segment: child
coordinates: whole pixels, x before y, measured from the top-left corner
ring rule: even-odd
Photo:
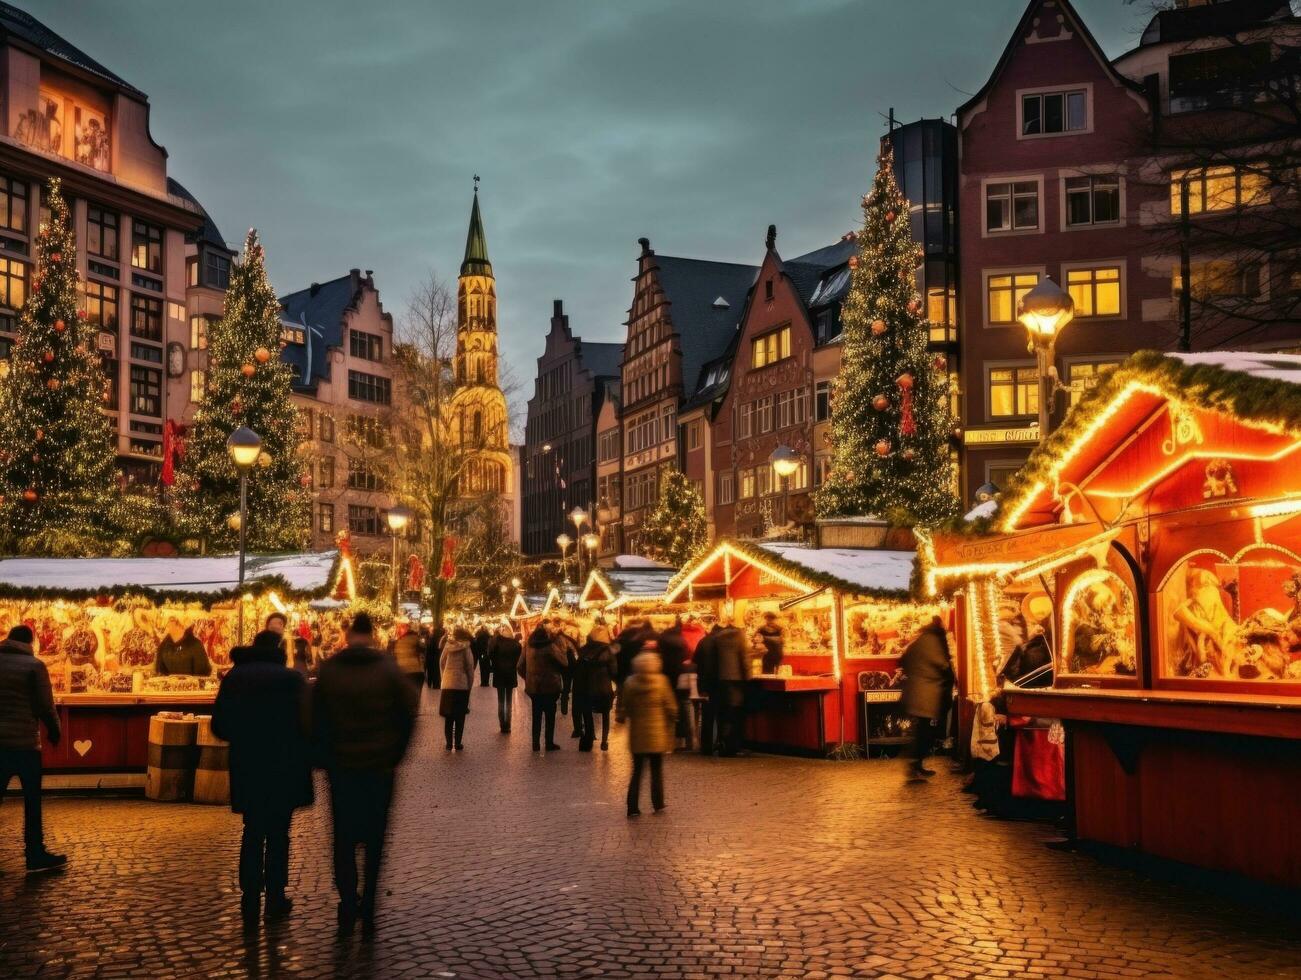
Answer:
[[[662,671],[662,664],[654,641],[648,641],[632,664],[632,673],[623,684],[617,710],[617,721],[627,721],[629,728],[629,746],[633,756],[633,768],[627,798],[628,817],[640,815],[639,802],[642,774],[648,761],[651,769],[651,795],[654,811],[658,813],[664,809],[663,772],[663,756],[673,750],[678,709],[677,699]]]

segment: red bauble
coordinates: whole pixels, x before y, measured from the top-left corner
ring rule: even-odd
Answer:
[[[258,363],[265,363],[269,360],[271,355],[268,349],[264,347],[260,347],[255,351],[254,356]]]
[[[901,389],[908,390],[912,388],[915,380],[913,375],[908,372],[903,372],[895,381]]]
[[[83,320],[87,319],[88,313],[84,310],[78,310],[78,318]],[[57,323],[56,328],[57,330]]]
[[[910,448],[903,450],[901,454],[904,460],[911,461],[915,458],[916,453],[913,449]]]
[[[24,490],[22,495],[25,502],[32,503],[36,502],[38,500],[39,496],[38,492],[33,488],[29,488]]]
[[[886,325],[884,321],[880,319],[877,319],[872,322],[871,330],[874,335],[880,336],[886,332]]]
[[[893,223],[896,219],[897,216],[894,210],[888,210],[885,215],[885,220],[889,223]]]
[[[43,428],[38,428],[35,432],[35,438],[37,442],[43,441],[45,437],[45,433]]]
[[[912,315],[916,315],[921,309],[921,303],[915,298],[908,301],[906,308],[907,312]]]
[[[310,487],[312,480],[311,476],[305,474],[300,477],[300,485],[305,488]]]
[[[60,386],[60,381],[56,378],[49,378],[46,383],[49,390],[57,390]]]
[[[54,262],[58,262],[62,260],[62,253],[57,251],[50,254],[50,259]]]
[[[233,399],[231,403],[231,408],[232,414],[237,416],[241,414],[243,409],[242,402],[238,399]]]
[[[889,455],[891,450],[890,444],[888,440],[882,439],[877,441],[874,447],[876,454],[880,457],[885,457]]]
[[[962,436],[962,428],[959,426],[954,426],[951,430],[951,434],[952,438],[956,440],[960,440]]]
[[[254,365],[250,363],[246,363],[241,366],[240,370],[242,375],[247,378],[251,378],[254,376],[256,369]]]
[[[932,362],[933,369],[938,372],[944,372],[947,368],[947,359],[942,355],[937,355]]]
[[[53,325],[54,332],[61,334],[66,330],[66,325],[63,319],[57,319]]]
[[[43,362],[47,364],[52,363],[55,358],[54,351],[48,350],[43,353],[42,358]]]
[[[889,401],[886,395],[882,394],[878,394],[873,399],[872,404],[874,409],[878,411],[885,411],[889,405]]]
[[[851,269],[856,269],[859,264],[859,260],[857,256],[851,256],[848,260],[848,267]]]

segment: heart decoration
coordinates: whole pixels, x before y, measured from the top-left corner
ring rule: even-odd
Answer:
[[[81,739],[73,742],[73,749],[83,758],[90,752],[93,746],[92,740],[86,739]]]

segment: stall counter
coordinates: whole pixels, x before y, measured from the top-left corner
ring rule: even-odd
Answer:
[[[149,719],[160,710],[210,715],[216,691],[196,691],[173,694],[105,694],[56,696],[56,708],[62,730],[62,738],[56,747],[43,738],[42,765],[48,773],[143,773],[147,765]]]
[[[752,747],[761,751],[825,758],[829,743],[836,741],[839,722],[839,682],[832,676],[793,676],[757,675],[750,678],[749,685],[753,700],[747,719],[746,741]]]

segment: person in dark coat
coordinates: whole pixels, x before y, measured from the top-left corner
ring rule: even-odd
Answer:
[[[488,656],[492,662],[493,684],[497,693],[499,721],[501,732],[507,734],[511,733],[514,695],[517,684],[517,668],[522,650],[521,645],[508,625],[503,625],[490,643]]]
[[[305,726],[306,681],[302,673],[286,666],[281,636],[268,630],[261,631],[222,681],[213,707],[212,732],[229,744],[231,810],[244,816],[239,865],[241,910],[246,922],[256,920],[264,891],[268,918],[287,914],[292,904],[287,895],[290,827],[293,810],[313,803],[313,788]]]
[[[776,674],[784,658],[784,630],[780,624],[776,613],[769,611],[764,614],[765,623],[756,632],[764,648],[764,653],[762,659],[762,672],[766,675]]]
[[[716,622],[707,635],[697,645],[694,656],[697,675],[697,690],[704,699],[701,715],[700,753],[712,757],[715,749],[715,734],[718,722],[716,708],[719,702],[717,691],[718,683],[718,656],[717,637],[722,627]]]
[[[750,675],[750,658],[743,630],[728,623],[713,637],[717,653],[717,678],[711,698],[722,744],[720,755],[731,757],[741,753],[744,739],[746,704],[746,684]]]
[[[426,682],[431,689],[438,689],[441,682],[441,673],[439,662],[442,647],[447,635],[446,629],[440,624],[429,631],[429,635],[425,645],[425,668]]]
[[[485,624],[480,624],[471,639],[470,644],[472,653],[479,670],[480,680],[480,686],[485,687],[489,686],[492,663],[488,655],[488,650],[492,637]]]
[[[294,636],[293,641],[293,668],[305,677],[312,675],[312,664],[311,647],[309,642],[304,636]]]
[[[658,651],[662,665],[662,671],[679,701],[679,709],[676,719],[676,738],[689,737],[690,727],[690,719],[689,712],[684,710],[678,692],[679,684],[691,654],[684,632],[681,617],[677,617],[672,625],[660,634],[657,641]]]
[[[644,620],[631,624],[621,632],[617,639],[616,650],[617,673],[616,680],[620,688],[632,671],[632,662],[648,640],[654,638],[654,631],[650,621]]]
[[[909,644],[900,659],[899,665],[905,675],[901,704],[903,712],[912,719],[913,735],[913,761],[910,768],[912,775],[929,777],[935,773],[924,765],[940,730],[940,724],[948,708],[954,681],[954,672],[945,629],[939,617],[934,617]]]
[[[353,620],[347,635],[347,646],[322,664],[309,703],[312,740],[329,780],[334,833],[334,879],[339,894],[338,921],[340,934],[350,934],[360,914],[365,932],[373,931],[378,881],[397,765],[405,755],[415,724],[419,693],[401,673],[395,661],[374,646],[373,627],[367,614],[359,613]],[[365,855],[364,887],[359,895],[355,849],[362,845]]]
[[[525,689],[531,701],[532,745],[535,752],[541,751],[541,738],[545,722],[546,751],[557,751],[561,748],[554,740],[555,717],[557,701],[563,688],[563,674],[567,666],[565,654],[554,642],[544,625],[539,624],[532,633],[517,665],[518,672],[525,680]]]
[[[42,775],[40,725],[44,724],[50,745],[57,746],[62,736],[46,665],[34,655],[33,631],[26,624],[12,627],[0,648],[0,802],[13,776],[17,776],[22,788],[24,811],[24,836],[26,867],[29,873],[56,869],[68,863],[65,856],[49,852],[44,845],[42,814]]]
[[[592,628],[579,652],[574,671],[574,709],[579,721],[580,733],[580,751],[591,751],[595,742],[594,719],[599,714],[602,719],[601,750],[608,751],[608,738],[615,683],[616,664],[608,629],[599,623]]]
[[[165,635],[157,648],[154,669],[157,676],[178,675],[209,676],[211,672],[211,665],[204,646],[194,633],[192,627],[183,627],[179,620],[173,617],[168,621]]]
[[[562,688],[559,701],[560,715],[570,715],[572,726],[571,738],[579,738],[579,732],[577,712],[570,713],[570,702],[572,697],[574,670],[577,661],[578,645],[566,630],[564,623],[557,618],[551,622],[549,631],[553,642],[563,655],[566,663],[562,679]]]

